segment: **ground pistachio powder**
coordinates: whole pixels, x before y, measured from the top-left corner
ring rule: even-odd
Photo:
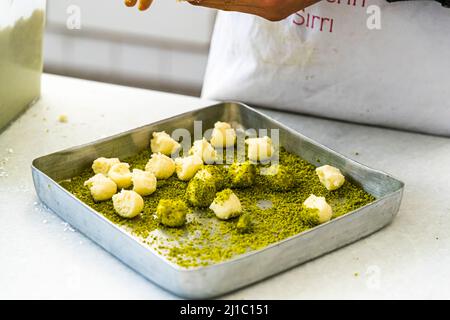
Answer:
[[[298,156],[280,149],[280,164],[288,168],[295,183],[293,188],[279,192],[268,187],[270,176],[257,174],[255,183],[250,188],[233,188],[233,191],[240,199],[247,224],[252,226],[245,233],[238,225],[239,217],[225,221],[217,219],[210,209],[191,209],[187,217],[187,222],[182,228],[171,228],[160,225],[155,216],[156,208],[160,199],[185,199],[185,191],[189,182],[179,181],[175,175],[166,180],[158,180],[156,192],[149,196],[143,197],[145,204],[142,214],[132,219],[125,219],[115,213],[112,201],[94,202],[87,187],[82,184],[94,174],[90,168],[70,180],[62,181],[61,185],[78,198],[114,223],[123,227],[173,263],[186,268],[210,265],[227,260],[251,251],[260,249],[314,227],[319,223],[310,212],[302,207],[303,202],[312,194],[325,197],[333,210],[333,219],[375,201],[375,198],[356,185],[348,181],[338,190],[328,191],[320,182],[315,172],[315,167]],[[151,155],[150,149],[133,157],[122,160],[134,168],[143,170]],[[218,178],[227,182],[228,165],[216,165]],[[258,173],[262,166],[257,166]]]

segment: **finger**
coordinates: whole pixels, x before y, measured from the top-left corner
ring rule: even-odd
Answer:
[[[148,9],[152,3],[154,1],[152,0],[140,0],[139,5],[139,10],[143,11]]]
[[[295,6],[290,7],[286,8],[281,7],[276,10],[267,10],[270,8],[265,8],[259,1],[251,0],[189,0],[190,5],[199,6],[222,10],[227,11],[236,11],[244,13],[256,15],[272,21],[277,21],[285,18],[290,15],[307,7],[319,1],[320,0],[314,0],[298,1]]]
[[[199,6],[228,11],[238,11],[248,13],[256,13],[256,11],[261,11],[261,8],[259,8],[258,4],[255,4],[255,1],[243,0],[238,1],[234,0],[193,0],[188,2],[195,6]]]
[[[136,5],[137,1],[138,0],[125,0],[125,5],[128,7],[134,7]]]
[[[188,2],[195,6],[199,6],[227,11],[236,11],[258,15],[264,14],[264,10],[255,5],[254,1],[249,1],[221,0],[193,0]]]

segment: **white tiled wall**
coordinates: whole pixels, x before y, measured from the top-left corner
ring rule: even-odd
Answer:
[[[47,27],[45,43],[45,65],[46,71],[98,80],[190,94],[199,94],[201,87],[209,48],[209,44],[215,16],[215,11],[194,7],[184,3],[179,3],[174,0],[155,0],[151,9],[146,12],[140,12],[136,9],[125,8],[122,0],[47,0]],[[73,30],[66,28],[66,22],[70,15],[66,10],[74,5],[79,7],[81,15],[81,30]]]

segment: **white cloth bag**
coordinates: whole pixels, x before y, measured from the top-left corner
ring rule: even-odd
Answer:
[[[450,10],[433,1],[413,1],[390,3],[380,0],[324,0],[279,22],[271,22],[246,14],[221,12],[218,16],[212,41],[202,96],[209,99],[243,101],[252,105],[279,109],[337,119],[450,136]],[[372,28],[378,21],[373,4],[380,8],[381,29],[368,29],[367,20]]]

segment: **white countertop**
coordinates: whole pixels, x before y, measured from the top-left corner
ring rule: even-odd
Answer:
[[[54,214],[42,207],[38,200],[32,183],[30,165],[34,158],[62,149],[88,142],[196,108],[210,104],[206,101],[195,98],[48,75],[43,75],[42,99],[0,135],[0,298],[65,299],[158,299],[177,298],[145,279],[79,233],[70,228]],[[322,257],[224,297],[238,299],[395,298],[450,298],[450,195],[450,139],[345,123],[271,111],[263,111],[304,134],[364,164],[389,172],[407,184],[400,213],[391,225],[369,237]],[[62,114],[68,115],[68,123],[60,123],[57,117]]]

